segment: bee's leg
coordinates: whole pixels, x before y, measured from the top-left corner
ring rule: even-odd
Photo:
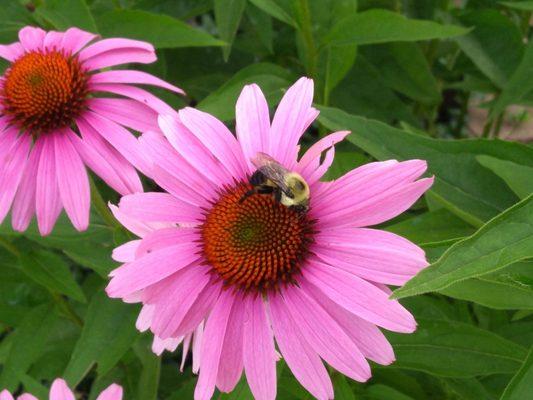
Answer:
[[[278,189],[277,190],[273,190],[274,196],[275,201],[278,203],[282,202],[281,201],[282,193],[282,191]]]
[[[254,188],[248,191],[239,199],[239,203],[243,203],[247,198],[255,193],[256,193],[256,189]]]

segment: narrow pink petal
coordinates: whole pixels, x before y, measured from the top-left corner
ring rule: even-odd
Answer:
[[[70,137],[71,141],[87,166],[92,170],[110,186],[119,193],[123,195],[140,192],[144,191],[143,190],[141,181],[134,167],[114,148],[95,130],[88,124],[80,119],[77,123],[83,138],[83,140],[76,135]]]
[[[112,384],[99,395],[96,400],[121,400],[123,395],[123,391],[122,387],[116,384]]]
[[[9,45],[0,45],[0,57],[1,57],[11,62],[15,61],[18,58],[23,55],[25,51],[23,46],[18,42],[16,42]]]
[[[0,188],[2,188],[0,192],[0,224],[9,211],[28,162],[27,160],[30,149],[31,139],[26,135],[21,135],[9,149],[6,153],[0,155]]]
[[[312,186],[323,177],[323,176],[331,166],[334,160],[335,148],[331,147],[326,153],[323,161],[319,165],[306,179],[309,185]]]
[[[192,306],[183,319],[180,325],[173,334],[173,336],[185,335],[196,329],[206,317],[216,302],[222,289],[222,282],[210,282],[198,296],[196,301]]]
[[[142,240],[132,240],[121,245],[115,248],[112,253],[112,257],[114,261],[121,262],[131,262],[135,260],[135,254]]]
[[[99,69],[129,63],[153,63],[156,59],[155,50],[151,44],[144,42],[129,39],[113,38],[98,41],[82,50],[79,54],[79,58],[83,63],[84,66],[90,70]]]
[[[291,287],[284,291],[284,300],[295,322],[299,327],[305,339],[322,358],[333,367],[345,375],[357,381],[364,382],[370,378],[371,374],[368,363],[359,349],[351,339],[328,313],[311,297],[303,290],[297,287]]]
[[[153,109],[138,101],[128,99],[114,98],[93,98],[88,100],[88,107],[96,113],[116,122],[122,125],[140,132],[145,132],[151,130],[158,130],[157,114]]]
[[[199,141],[205,145],[209,150],[229,171],[232,176],[237,179],[241,179],[245,178],[247,170],[247,163],[244,158],[243,152],[236,139],[223,123],[209,114],[189,107],[179,111],[179,117],[182,122],[196,137]]]
[[[48,51],[53,50],[64,49],[61,44],[64,36],[64,32],[52,31],[48,31],[44,39],[43,44],[43,49]]]
[[[48,235],[52,230],[61,211],[62,207],[57,180],[55,161],[55,133],[41,136],[38,140],[43,142],[42,146],[41,155],[38,166],[36,188],[36,212],[39,231],[42,236]]]
[[[402,285],[428,265],[424,251],[414,244],[399,236],[389,232],[371,229],[357,228],[340,228],[320,232],[316,238],[316,246],[313,251],[321,259],[332,266],[337,267],[366,279],[378,282],[395,285]]]
[[[225,290],[221,294],[207,321],[205,329],[202,343],[200,372],[194,395],[195,400],[209,400],[213,395],[220,363],[223,345],[231,312],[235,298],[234,294],[229,290]]]
[[[197,169],[198,173],[202,175],[204,179],[211,182],[218,187],[233,183],[233,177],[224,166],[181,122],[175,115],[160,115],[158,120],[161,129],[165,136],[176,151],[192,166],[203,166]]]
[[[146,193],[140,193],[128,195],[121,198],[119,205],[121,211],[130,217],[150,222],[194,223],[198,223],[202,217],[201,210],[189,203],[183,202],[167,193],[151,192]]]
[[[178,154],[163,135],[157,132],[147,132],[142,135],[139,140],[141,144],[154,163],[151,173],[151,177],[163,188],[168,192],[180,199],[199,206],[205,206],[206,200],[211,200],[216,194],[218,187],[210,181],[203,179],[201,174]]]
[[[250,171],[254,169],[250,159],[256,156],[258,152],[269,152],[270,121],[268,104],[260,88],[255,83],[244,87],[237,101],[236,108],[236,133]]]
[[[85,231],[88,227],[89,221],[90,199],[90,192],[88,176],[83,163],[75,148],[69,139],[69,135],[76,135],[69,129],[55,135],[55,159],[57,179],[61,201],[70,220],[78,231]]]
[[[278,106],[272,122],[270,138],[270,155],[283,165],[290,168],[295,164],[297,155],[297,144],[310,123],[309,119],[310,113],[314,110],[312,107],[314,85],[312,80],[304,77],[299,79],[294,85],[289,88]]]
[[[227,328],[220,359],[222,360],[220,364],[217,376],[216,385],[221,392],[229,393],[233,390],[240,379],[242,375],[243,367],[243,325],[245,312],[242,299],[237,297],[232,309]]]
[[[18,35],[20,42],[27,52],[33,51],[42,50],[43,46],[43,42],[46,35],[46,33],[43,29],[35,27],[27,26],[20,30]]]
[[[248,317],[244,320],[243,354],[245,371],[248,383],[255,399],[262,400],[275,400],[277,389],[276,378],[276,359],[273,336],[272,330],[266,314],[265,305],[262,296],[258,296],[248,295],[245,304],[246,309],[244,314]]]
[[[203,339],[204,323],[202,320],[197,327],[194,332],[193,341],[193,348],[192,350],[193,354],[193,358],[192,373],[197,374],[200,368],[201,354]]]
[[[181,243],[173,246],[164,248],[153,252],[133,262],[125,264],[114,271],[113,277],[106,288],[107,295],[114,298],[122,297],[160,281],[190,264],[199,258],[193,247],[190,243]]]
[[[393,348],[378,327],[360,318],[341,307],[327,297],[319,290],[313,290],[311,294],[321,305],[328,314],[335,319],[335,320],[362,352],[364,356],[379,364],[388,365],[394,362],[395,358]]]
[[[0,392],[0,400],[14,400],[14,399],[10,392],[5,389]]]
[[[180,365],[180,372],[183,372],[185,364],[187,358],[191,343],[193,334],[192,333],[190,334],[185,336],[183,341],[182,358]]]
[[[124,157],[143,173],[149,172],[150,168],[150,161],[141,148],[137,139],[127,130],[114,122],[91,111],[86,111],[79,121],[85,121],[120,153]]]
[[[155,306],[151,304],[147,304],[142,307],[138,317],[136,321],[136,327],[140,332],[144,332],[149,329],[150,326],[153,318],[153,314],[155,309]]]
[[[388,298],[387,294],[372,284],[352,274],[316,261],[310,261],[305,270],[305,278],[300,283],[309,293],[314,289],[307,286],[307,281],[336,303],[349,311],[370,322],[392,331],[410,333],[416,329],[416,323],[412,315],[396,301]]]
[[[322,152],[333,147],[337,143],[343,140],[346,136],[350,134],[350,131],[340,131],[328,135],[315,143],[309,148],[299,161],[295,169],[304,177],[311,175],[319,166]]]
[[[181,323],[201,292],[208,283],[210,279],[209,274],[209,267],[195,265],[179,271],[171,277],[172,283],[165,292],[165,299],[157,304],[155,309],[151,327],[151,331],[163,339],[170,338]]]
[[[147,233],[140,242],[135,251],[135,258],[140,257],[153,251],[179,243],[186,242],[193,242],[199,239],[199,233],[194,229],[172,227],[170,228],[163,228]]]
[[[94,33],[87,32],[75,27],[71,27],[64,33],[63,38],[61,44],[61,48],[70,52],[71,55],[75,54],[84,47],[91,41],[97,37]]]
[[[143,84],[161,87],[180,94],[186,94],[183,90],[152,75],[146,72],[131,70],[119,70],[113,71],[106,71],[95,74],[91,76],[90,81],[92,83],[115,83],[138,84]]]
[[[67,383],[63,379],[57,378],[52,384],[50,392],[50,400],[75,400],[74,395],[67,385]]]
[[[39,400],[36,397],[28,393],[25,393],[17,397],[17,400]]]
[[[320,358],[317,354],[305,340],[301,334],[299,328],[293,320],[279,295],[269,296],[269,306],[273,330],[280,351],[285,361],[296,378],[300,383],[306,389],[316,398],[320,400],[324,400],[333,399],[333,387],[329,375]]]
[[[166,350],[172,352],[176,350],[176,349],[183,340],[183,337],[177,338],[172,338],[162,339],[155,335],[152,346],[152,352],[159,356]]]
[[[24,174],[20,183],[13,203],[12,212],[12,223],[13,229],[21,232],[26,230],[35,212],[36,192],[36,186],[39,162],[44,141],[38,140],[31,151],[24,172]]]

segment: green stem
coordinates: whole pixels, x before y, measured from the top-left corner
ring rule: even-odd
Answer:
[[[0,246],[4,247],[7,250],[13,255],[16,257],[19,257],[20,255],[20,251],[10,242],[1,237],[0,238]]]
[[[493,125],[493,121],[489,119],[485,125],[481,136],[483,138],[488,138],[490,134]]]
[[[98,213],[109,227],[113,228],[122,227],[119,223],[115,218],[108,207],[106,203],[102,197],[92,177],[89,177],[91,189],[91,201],[94,207]]]
[[[299,2],[300,24],[301,32],[303,40],[305,45],[306,55],[307,72],[311,78],[315,78],[316,72],[316,62],[317,50],[314,42],[312,30],[311,15],[309,8],[308,1],[306,0],[300,0]]]
[[[497,116],[492,133],[492,137],[496,137],[495,138],[499,137],[500,130],[504,119],[504,111]]]
[[[81,327],[83,327],[83,320],[77,315],[68,302],[66,302],[64,298],[60,295],[56,293],[51,293],[51,295],[58,307],[72,322]]]

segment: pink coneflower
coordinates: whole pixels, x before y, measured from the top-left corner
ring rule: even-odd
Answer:
[[[348,132],[333,133],[313,144],[298,161],[299,139],[319,113],[312,107],[313,81],[303,77],[286,92],[270,124],[268,105],[260,89],[255,85],[245,86],[236,106],[236,137],[215,117],[191,108],[182,109],[177,116],[161,116],[159,122],[163,134],[147,132],[140,139],[155,163],[151,176],[169,193],[142,193],[123,197],[117,210],[126,226],[133,230],[144,229],[142,239],[125,244],[115,251],[115,257],[126,263],[113,271],[107,290],[108,296],[143,302],[140,324],[149,327],[159,340],[180,340],[205,321],[199,359],[199,378],[195,393],[195,399],[210,399],[216,388],[224,392],[232,391],[243,372],[256,399],[274,399],[276,394],[276,362],[279,353],[300,383],[317,399],[333,398],[333,387],[323,361],[354,380],[365,381],[372,375],[366,358],[385,365],[394,361],[393,349],[378,327],[398,332],[414,332],[416,325],[413,316],[395,300],[391,300],[386,285],[401,285],[427,265],[424,252],[414,244],[392,233],[363,227],[381,223],[407,210],[432,184],[433,178],[417,179],[426,171],[426,162],[419,160],[374,162],[356,169],[333,182],[319,181],[333,161],[334,144],[344,139]],[[258,169],[257,159],[262,153],[304,178],[311,190],[308,210],[285,205],[288,201],[271,193],[251,193],[250,177]]]
[[[128,63],[150,63],[156,60],[154,49],[149,43],[119,38],[96,40],[96,35],[72,27],[65,32],[46,31],[32,27],[25,27],[19,31],[19,42],[0,46],[0,56],[11,63],[0,80],[0,224],[12,206],[12,224],[14,229],[24,232],[35,213],[41,235],[50,233],[63,207],[76,229],[83,230],[88,226],[90,202],[90,189],[85,164],[120,194],[127,194],[142,191],[141,181],[132,165],[146,172],[147,160],[138,148],[138,141],[124,126],[136,130],[157,129],[157,113],[173,113],[170,107],[146,91],[129,84],[145,84],[159,86],[183,94],[180,89],[144,72],[129,70],[99,72],[100,69]],[[112,94],[114,98],[98,97],[104,92]]]
[[[58,378],[53,383],[50,390],[49,400],[75,400],[75,397],[73,393],[68,387],[67,383],[62,379]],[[123,395],[123,391],[121,386],[114,384],[112,384],[99,395],[96,400],[121,400]],[[0,394],[0,400],[14,400],[14,398],[9,391],[3,390]],[[38,400],[35,396],[27,393],[17,396],[17,400]]]

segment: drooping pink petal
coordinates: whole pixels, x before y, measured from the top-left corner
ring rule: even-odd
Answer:
[[[36,213],[38,226],[40,234],[44,236],[51,232],[60,213],[62,208],[57,179],[55,160],[55,133],[41,136],[38,140],[43,142],[37,173],[36,192]]]
[[[153,252],[133,262],[125,264],[114,271],[113,272],[113,277],[105,290],[109,296],[115,298],[124,296],[146,287],[162,280],[190,264],[198,259],[198,255],[194,253],[194,246],[188,243],[181,243],[173,246],[164,248]]]
[[[116,70],[112,71],[106,71],[91,75],[90,82],[95,84],[102,83],[115,83],[138,84],[143,84],[161,87],[180,94],[186,94],[183,90],[152,75],[143,71],[127,70]]]
[[[14,400],[14,399],[10,392],[5,389],[0,392],[0,400]]]
[[[395,300],[390,300],[385,293],[372,284],[352,274],[311,259],[306,268],[305,277],[300,280],[302,286],[308,283],[312,284],[316,289],[321,291],[334,302],[362,318],[372,323],[392,331],[410,333],[416,329],[416,323],[412,315]],[[309,293],[313,288],[305,287]]]
[[[121,400],[123,395],[123,391],[122,387],[116,384],[112,384],[99,395],[96,400]]]
[[[384,365],[390,365],[395,359],[393,348],[378,327],[360,318],[338,305],[318,290],[312,290],[311,294],[320,304],[329,315],[334,318],[339,325],[348,335],[361,351],[365,357],[370,359],[375,362]],[[302,289],[306,290],[306,286]]]
[[[155,304],[154,314],[150,330],[163,339],[170,338],[181,323],[201,292],[208,283],[210,279],[208,274],[209,268],[202,265],[198,266],[195,265],[178,271],[174,276],[168,278],[173,282],[163,295],[164,300]]]
[[[315,254],[328,264],[372,281],[395,285],[402,285],[428,265],[423,250],[409,241],[395,234],[380,230],[361,228],[339,228],[320,232],[317,236],[316,241]]]
[[[183,372],[185,364],[190,347],[190,346],[192,339],[193,334],[192,333],[184,337],[183,343],[182,358],[180,365],[180,372]]]
[[[195,400],[209,400],[213,395],[220,363],[223,345],[235,297],[231,291],[227,290],[222,292],[209,317],[206,323],[202,344],[199,378],[195,389],[194,396]]]
[[[142,307],[138,317],[136,321],[136,327],[140,332],[144,332],[149,329],[152,321],[155,308],[155,306],[151,304],[147,304]]]
[[[10,208],[18,188],[27,164],[27,160],[30,149],[31,141],[27,135],[20,136],[6,152],[0,155],[0,224],[7,214]]]
[[[36,397],[28,393],[24,393],[17,397],[17,400],[39,400]]]
[[[176,349],[183,340],[183,337],[162,339],[155,334],[152,346],[152,350],[155,354],[159,356],[166,350],[172,352],[176,350]]]
[[[145,132],[151,130],[158,130],[157,113],[151,108],[144,104],[134,100],[117,98],[93,98],[88,100],[88,107],[96,113],[102,116],[134,130],[141,132]]]
[[[245,300],[245,307],[244,314],[248,317],[244,319],[243,354],[245,371],[247,380],[255,399],[262,400],[275,400],[277,390],[276,375],[276,359],[272,329],[268,320],[263,299],[261,296],[253,296],[249,295]]]
[[[203,341],[204,321],[201,321],[197,326],[194,332],[193,343],[193,359],[192,371],[195,375],[198,373],[200,366],[202,346]]]
[[[160,114],[174,114],[175,112],[171,107],[156,96],[143,89],[129,85],[123,84],[99,83],[89,83],[89,89],[95,92],[108,92],[129,98],[144,104]]]
[[[80,119],[85,121],[120,153],[124,157],[143,173],[149,173],[150,169],[150,161],[141,148],[136,138],[127,130],[114,122],[95,113],[87,110]]]
[[[349,377],[360,382],[364,382],[370,378],[371,374],[369,365],[361,352],[350,338],[327,312],[312,298],[304,291],[295,287],[285,290],[283,295],[285,303],[305,339],[311,346],[323,359],[337,370]]]
[[[121,245],[115,248],[112,253],[112,257],[114,261],[121,262],[131,262],[135,260],[135,254],[142,240],[132,240]]]
[[[79,58],[83,63],[84,67],[90,70],[99,69],[129,63],[151,63],[156,61],[155,51],[152,45],[146,42],[128,39],[114,38],[99,41],[82,50],[79,54]]]
[[[19,57],[24,54],[24,49],[22,45],[18,42],[7,45],[0,45],[0,57],[1,57],[11,62],[15,61]]]
[[[273,329],[276,341],[284,359],[287,364],[296,378],[302,385],[308,391],[319,400],[326,400],[333,399],[333,387],[329,375],[320,358],[303,337],[299,329],[285,307],[284,303],[279,295],[269,296],[269,306],[272,324]]]
[[[240,144],[248,166],[250,170],[254,169],[250,159],[256,156],[258,152],[269,152],[270,121],[268,104],[260,88],[255,83],[244,87],[237,101],[236,108],[236,134]]]
[[[179,200],[167,193],[151,192],[127,195],[121,198],[119,205],[122,212],[133,218],[153,222],[191,223],[198,223],[201,217],[201,210],[191,204]]]
[[[27,26],[20,30],[18,35],[20,42],[24,48],[27,52],[34,51],[42,50],[43,46],[43,42],[46,35],[46,33],[43,29],[35,27]]]
[[[70,129],[66,129],[62,132],[58,132],[55,136],[55,161],[58,186],[61,200],[70,219],[77,230],[82,231],[87,229],[89,222],[90,198],[90,192],[88,176],[83,163],[74,146],[69,138],[70,135],[76,135]]]
[[[154,163],[151,173],[151,177],[164,189],[176,197],[195,205],[201,206],[205,206],[206,200],[211,200],[215,195],[217,188],[212,182],[202,178],[202,175],[177,153],[161,133],[153,132],[147,132],[139,138],[141,144]]]
[[[312,107],[314,86],[312,80],[304,77],[299,79],[294,85],[289,88],[279,104],[272,121],[270,133],[270,150],[269,155],[288,168],[292,168],[296,162],[298,141],[312,121],[309,121],[311,116],[316,117],[317,113]]]
[[[246,175],[247,163],[244,158],[243,152],[237,141],[231,133],[223,123],[209,114],[189,107],[182,109],[179,113],[179,118],[195,136],[201,142],[206,146],[209,150],[229,171],[232,176],[236,179],[243,179]]]
[[[44,39],[43,44],[43,49],[49,51],[53,51],[62,48],[62,41],[64,36],[64,32],[52,31],[48,31]]]
[[[108,184],[119,193],[123,195],[140,192],[144,191],[143,190],[141,181],[134,167],[96,131],[88,124],[80,119],[77,123],[83,138],[83,141],[76,135],[70,137],[73,144],[85,163],[92,170]]]
[[[221,392],[229,393],[233,390],[241,377],[243,369],[243,324],[245,312],[241,296],[235,300],[228,323],[220,358],[221,360],[218,371],[216,385]]]
[[[61,48],[70,52],[71,55],[75,54],[84,47],[91,41],[97,37],[94,33],[87,32],[75,27],[71,27],[64,32],[63,38],[61,44]]]
[[[127,229],[136,235],[140,237],[144,237],[149,233],[157,229],[171,227],[173,224],[163,223],[147,223],[134,218],[132,218],[126,215],[116,206],[112,204],[108,204],[109,207],[115,218]]]
[[[50,400],[75,400],[74,394],[72,392],[69,388],[66,382],[62,379],[58,378],[52,384],[50,392]]]
[[[186,128],[176,116],[172,115],[161,115],[158,120],[161,129],[170,143],[174,148],[191,166],[195,166],[205,179],[210,181],[219,187],[233,182],[233,177],[221,162]],[[197,166],[202,166],[200,169]]]
[[[43,141],[38,140],[31,151],[23,175],[13,202],[12,215],[12,223],[13,229],[21,232],[26,230],[36,210],[35,204],[36,200],[36,186],[39,162],[43,145]]]

